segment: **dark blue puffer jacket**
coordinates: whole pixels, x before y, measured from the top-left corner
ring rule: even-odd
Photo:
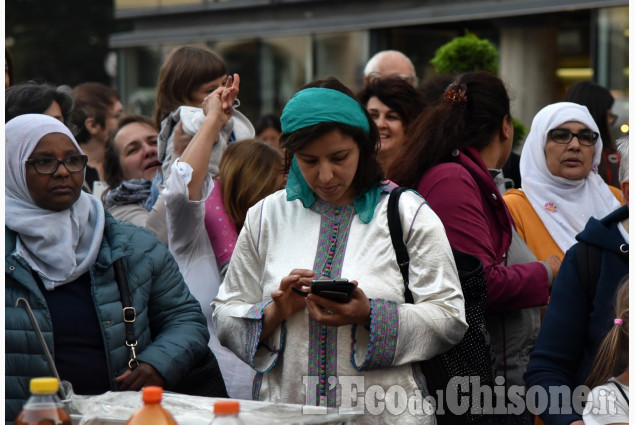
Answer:
[[[628,246],[618,228],[618,224],[629,216],[628,205],[620,208],[601,220],[591,218],[583,230],[576,238],[601,249],[600,273],[595,290],[595,297],[589,302],[588,292],[583,289],[580,283],[576,251],[579,245],[576,244],[567,251],[553,286],[551,297],[537,341],[524,377],[528,388],[537,384],[548,392],[550,387],[554,388],[563,385],[573,390],[576,386],[583,384],[590,372],[590,368],[602,340],[612,326],[615,315],[615,298],[620,281],[628,272]],[[539,416],[548,425],[567,425],[573,421],[582,419],[581,414],[575,412],[550,415],[547,411]]]

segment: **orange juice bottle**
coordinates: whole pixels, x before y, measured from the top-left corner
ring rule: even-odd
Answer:
[[[59,388],[59,383],[58,379],[51,377],[44,377],[42,378],[33,378],[30,382],[30,389],[31,395],[13,424],[16,425],[37,425],[42,423],[58,425],[71,425],[71,419],[57,393]]]
[[[142,393],[142,397],[144,405],[135,412],[126,423],[126,425],[177,425],[177,423],[171,414],[161,406],[161,402],[163,393],[163,388],[156,386],[148,386],[143,388]]]

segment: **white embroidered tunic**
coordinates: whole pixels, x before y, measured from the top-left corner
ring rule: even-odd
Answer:
[[[434,423],[434,418],[425,414],[420,407],[413,412],[403,402],[403,393],[409,400],[420,391],[427,395],[424,377],[415,362],[433,357],[458,343],[466,330],[464,302],[451,250],[440,220],[418,194],[409,190],[401,195],[399,209],[404,235],[410,258],[410,288],[416,304],[404,304],[404,285],[391,241],[387,223],[388,186],[384,186],[385,192],[375,207],[372,219],[367,224],[361,221],[352,204],[340,208],[318,199],[307,209],[300,200],[287,201],[285,190],[279,191],[261,201],[249,210],[225,279],[214,302],[214,318],[221,343],[228,347],[258,372],[254,382],[253,399],[333,407],[352,406],[366,411],[359,423]],[[316,275],[356,280],[371,302],[371,331],[361,326],[334,327],[319,325],[310,317],[306,308],[287,318],[265,341],[259,342],[264,308],[271,300],[271,292],[278,289],[281,279],[297,268],[312,269]],[[357,388],[351,385],[351,379],[357,379]]]

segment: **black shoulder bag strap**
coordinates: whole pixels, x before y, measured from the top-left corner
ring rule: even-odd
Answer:
[[[621,384],[615,381],[611,381],[618,389],[626,401],[627,405],[629,405],[629,399],[621,385]]]
[[[132,305],[130,293],[128,286],[126,274],[123,265],[123,258],[119,258],[113,263],[115,278],[120,292],[123,309],[123,316],[125,327],[126,339],[125,343],[129,347],[131,360],[128,363],[129,367],[133,370],[137,368],[139,364],[138,360],[136,358],[136,349],[137,341],[134,332],[134,323],[136,319],[136,310]]]
[[[387,210],[388,225],[392,243],[396,254],[398,264],[404,281],[405,289],[405,301],[408,303],[413,303],[413,296],[409,289],[409,257],[405,243],[403,241],[403,232],[399,212],[399,199],[402,193],[408,189],[404,187],[396,187],[390,192]]]

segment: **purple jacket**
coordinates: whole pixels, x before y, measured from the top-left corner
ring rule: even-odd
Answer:
[[[494,181],[476,149],[466,148],[456,156],[456,162],[441,163],[433,167],[420,179],[417,190],[426,200],[444,224],[448,238],[452,248],[474,255],[480,259],[483,265],[488,288],[487,302],[490,309],[502,312],[543,305],[547,303],[549,295],[549,277],[545,264],[538,262],[506,266],[507,252],[511,244],[513,220]]]

